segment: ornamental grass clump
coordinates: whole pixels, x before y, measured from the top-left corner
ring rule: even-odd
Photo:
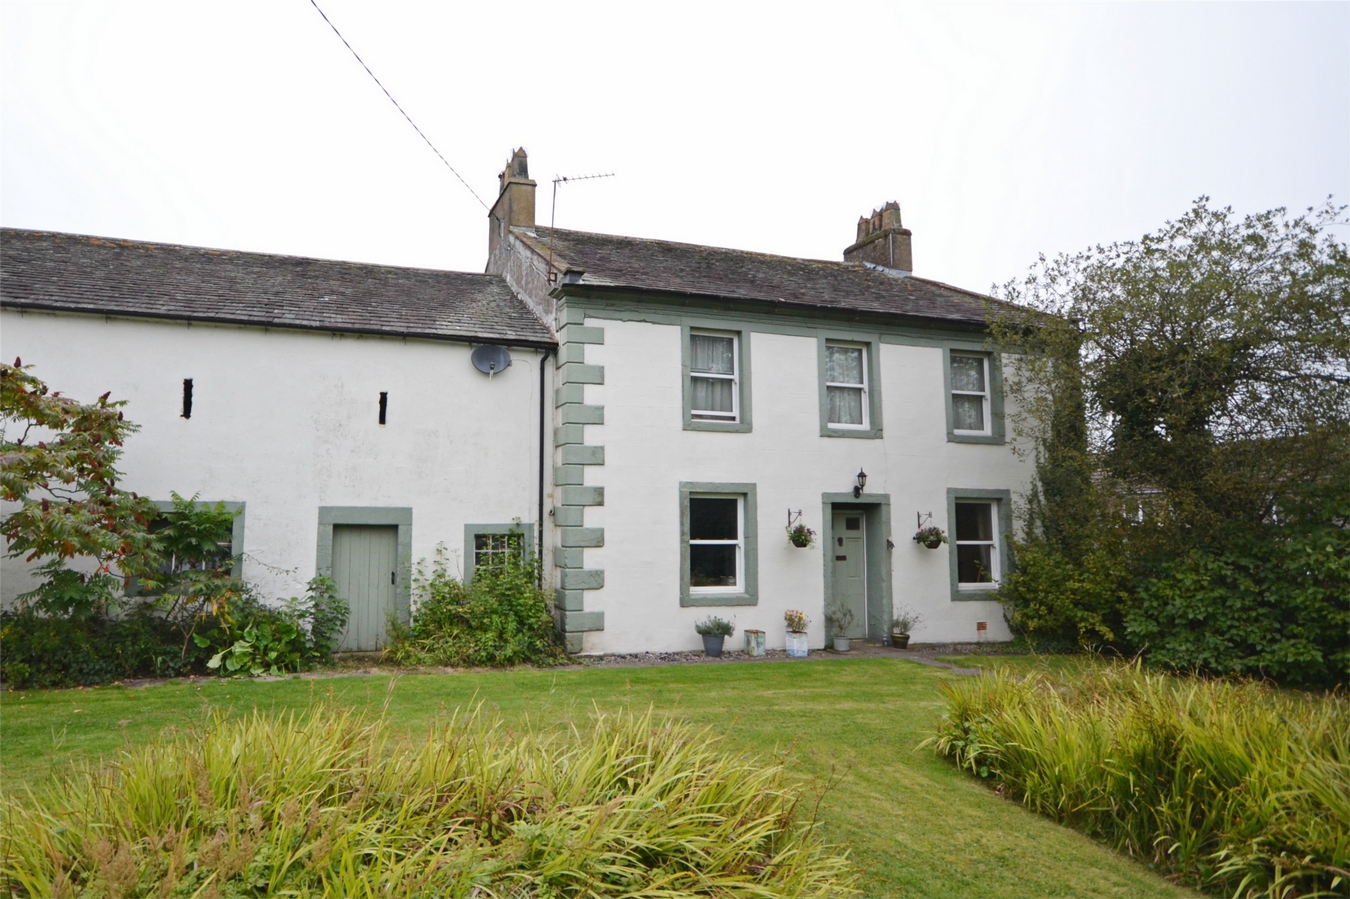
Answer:
[[[1002,669],[992,676],[943,685],[948,708],[941,728],[927,743],[974,774],[991,779],[1028,807],[1121,849],[1179,880],[1218,895],[1245,897],[1350,896],[1350,703],[1343,692],[1301,696],[1262,684],[1150,674],[1135,663],[1097,667],[1084,672],[1017,677]]]
[[[596,716],[589,732],[514,730],[473,710],[434,728],[423,741],[402,737],[385,722],[322,703],[305,714],[216,716],[194,730],[168,731],[152,744],[127,750],[111,768],[81,769],[37,794],[0,796],[0,893],[19,896],[444,896],[488,899],[526,896],[653,897],[846,897],[857,893],[846,859],[825,847],[815,822],[802,819],[798,788],[788,782],[781,761],[768,764],[718,749],[706,731],[630,713]]]

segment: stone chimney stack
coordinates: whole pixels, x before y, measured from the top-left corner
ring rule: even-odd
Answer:
[[[523,147],[515,150],[503,171],[499,175],[499,195],[490,212],[490,239],[489,254],[493,255],[504,238],[506,229],[512,227],[534,228],[535,224],[535,198],[536,182],[529,179],[527,154]]]
[[[844,261],[850,263],[865,263],[908,274],[913,272],[911,240],[912,232],[902,227],[899,203],[892,201],[872,213],[870,217],[861,217],[858,222],[856,242],[844,251]]]

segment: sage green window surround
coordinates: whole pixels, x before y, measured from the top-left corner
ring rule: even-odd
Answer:
[[[888,494],[864,494],[857,498],[851,493],[822,493],[822,531],[820,544],[823,550],[825,591],[829,591],[833,582],[834,551],[833,514],[836,508],[858,508],[864,512],[867,564],[868,619],[866,623],[867,641],[888,642],[893,611],[892,558],[891,500]]]
[[[818,386],[820,413],[820,435],[826,437],[877,439],[882,437],[882,409],[879,353],[880,341],[875,333],[864,333],[831,331],[817,334],[818,356]],[[845,344],[864,347],[867,387],[865,400],[867,408],[867,428],[862,428],[833,425],[829,424],[829,408],[827,384],[827,344]]]
[[[1000,571],[1000,576],[1006,576],[1011,570],[1011,555],[1009,545],[1012,528],[1011,490],[963,488],[947,488],[947,515],[949,543],[946,547],[949,557],[951,593],[953,601],[993,601],[1000,584],[996,583],[978,585],[968,584],[963,586],[959,584],[956,544],[956,504],[958,500],[979,500],[997,503],[996,534]]]
[[[947,344],[943,348],[944,400],[945,404],[948,442],[1003,445],[1005,441],[1004,401],[1000,354],[958,345]],[[958,433],[954,429],[955,419],[953,406],[951,357],[953,352],[965,356],[983,356],[987,361],[990,421],[988,434]]]
[[[476,555],[475,550],[475,537],[482,535],[501,535],[520,534],[522,541],[522,548],[525,560],[534,557],[534,526],[518,522],[506,523],[464,524],[464,550],[463,577],[465,584],[472,581]]]
[[[318,510],[318,526],[316,574],[332,577],[333,525],[397,526],[397,550],[401,568],[396,594],[396,610],[403,620],[407,620],[410,608],[412,507],[320,506]]]
[[[715,320],[690,319],[681,323],[681,350],[682,356],[683,430],[721,431],[746,433],[752,431],[751,397],[750,331],[742,328],[728,327],[726,323]],[[737,367],[737,394],[738,416],[736,421],[719,421],[693,418],[691,412],[692,387],[691,382],[691,332],[709,331],[736,337]]]
[[[758,603],[757,550],[757,515],[756,484],[750,483],[679,482],[680,545],[680,606],[688,607],[754,606]],[[740,591],[721,593],[690,592],[690,555],[689,548],[690,526],[690,497],[694,494],[722,494],[742,497],[743,557],[744,582]]]

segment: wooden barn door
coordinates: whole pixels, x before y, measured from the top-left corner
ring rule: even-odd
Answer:
[[[347,600],[350,610],[348,625],[337,651],[375,651],[384,645],[387,616],[395,609],[397,570],[397,545],[398,527],[392,526],[333,525],[332,569],[339,596]]]

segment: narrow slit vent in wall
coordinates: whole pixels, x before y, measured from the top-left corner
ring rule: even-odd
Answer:
[[[181,417],[185,419],[190,419],[192,414],[193,396],[193,379],[189,378],[184,378],[182,386],[182,406]]]
[[[387,410],[387,392],[380,392],[379,397],[378,418],[378,422],[381,426],[386,424]]]

